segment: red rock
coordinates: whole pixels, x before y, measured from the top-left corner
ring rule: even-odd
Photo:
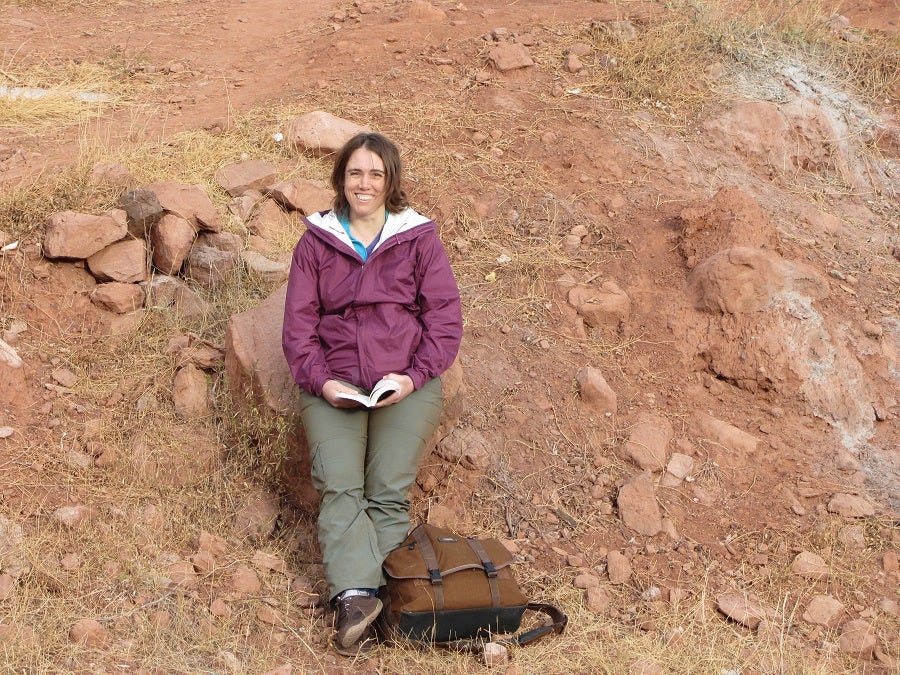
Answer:
[[[87,265],[93,275],[100,281],[116,281],[126,283],[135,283],[146,281],[148,277],[146,243],[140,239],[127,239],[112,244],[87,258]]]
[[[69,632],[69,637],[71,641],[84,644],[90,647],[102,647],[108,642],[108,634],[105,628],[97,620],[86,618],[78,621],[72,626]]]
[[[585,588],[585,600],[587,608],[596,615],[600,615],[605,614],[608,609],[610,603],[610,599],[606,590],[599,586]]]
[[[303,179],[294,179],[277,183],[269,188],[270,195],[282,208],[299,212],[307,216],[317,212],[330,209],[332,205],[333,193],[330,189],[320,183]]]
[[[43,249],[44,255],[49,258],[76,258],[85,259],[124,237],[128,233],[123,211],[120,219],[112,214],[99,216],[68,211],[52,214],[46,222]]]
[[[861,619],[848,621],[842,628],[838,646],[842,652],[853,655],[863,659],[871,659],[877,646],[878,642],[875,631],[871,624]]]
[[[599,586],[599,579],[595,576],[591,574],[579,574],[574,578],[573,583],[576,588],[582,589],[586,589]]]
[[[611,583],[616,585],[628,583],[632,575],[632,567],[628,558],[623,554],[616,550],[611,550],[607,555],[607,572]]]
[[[371,132],[371,129],[337,117],[322,111],[314,111],[289,121],[285,133],[285,140],[288,146],[300,151],[309,151],[322,154],[336,152],[351,138],[361,132]]]
[[[754,630],[758,627],[762,621],[774,615],[773,611],[761,605],[755,596],[736,593],[727,593],[716,597],[717,609],[725,616]]]
[[[581,399],[589,408],[602,415],[608,414],[615,415],[617,408],[617,398],[615,393],[607,383],[600,370],[592,367],[585,367],[576,374],[576,380],[579,386]]]
[[[617,503],[620,515],[625,526],[643,535],[652,536],[659,533],[662,528],[662,514],[656,499],[653,474],[645,471],[632,478],[620,487],[617,497]]]
[[[815,595],[810,601],[805,611],[802,616],[803,620],[813,624],[829,627],[834,626],[840,619],[844,611],[844,607],[842,603],[835,598],[825,595]]]
[[[606,281],[598,288],[579,285],[574,286],[568,293],[568,301],[578,312],[589,326],[596,328],[609,327],[616,328],[630,317],[631,303],[629,296],[614,281]]]
[[[165,275],[171,275],[179,273],[195,239],[196,233],[194,227],[187,219],[171,214],[165,214],[155,226],[150,230],[150,240],[153,265]]]
[[[105,310],[118,314],[122,314],[135,311],[142,308],[145,298],[145,291],[137,284],[117,282],[109,282],[98,285],[90,294],[90,299],[92,303]]]
[[[527,47],[518,43],[504,42],[490,50],[488,54],[488,59],[495,68],[503,73],[532,66],[534,62]]]
[[[872,504],[862,496],[843,493],[835,493],[829,501],[827,507],[829,512],[838,514],[847,518],[856,518],[869,517],[875,515],[875,510]]]
[[[207,378],[204,372],[192,364],[187,364],[176,372],[173,383],[173,403],[177,414],[184,418],[200,418],[209,415],[208,386]]]
[[[803,578],[814,579],[823,579],[828,577],[830,573],[829,567],[823,558],[811,552],[803,551],[796,556],[791,564],[792,573]]]
[[[191,186],[171,181],[164,181],[148,185],[144,188],[154,193],[161,207],[167,212],[185,219],[191,223],[195,230],[218,232],[222,229],[221,219],[214,205],[203,188],[197,185]]]
[[[0,601],[4,601],[12,597],[15,591],[16,585],[15,579],[9,574],[4,573],[0,575]]]
[[[215,181],[231,196],[239,196],[250,190],[261,190],[266,186],[272,183],[277,174],[277,169],[272,163],[262,160],[251,160],[242,162],[229,164],[222,167],[215,173]]]
[[[246,565],[240,565],[234,571],[231,578],[231,586],[234,592],[235,597],[239,598],[258,594],[262,587],[260,580],[255,571]]]
[[[223,556],[228,550],[228,543],[224,538],[210,533],[204,530],[199,533],[196,544],[198,551],[202,551],[207,552],[214,556]]]
[[[621,450],[624,456],[639,466],[642,470],[661,471],[665,466],[668,453],[668,446],[674,432],[671,424],[665,417],[652,415],[642,417],[632,428],[628,439]]]

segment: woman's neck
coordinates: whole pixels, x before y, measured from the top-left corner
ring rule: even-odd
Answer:
[[[382,229],[386,220],[387,213],[386,209],[382,208],[369,216],[362,218],[351,215],[349,220],[351,230],[358,239],[367,245],[375,238]]]

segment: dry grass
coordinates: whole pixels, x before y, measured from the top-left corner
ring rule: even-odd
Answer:
[[[809,71],[819,73],[842,90],[853,91],[875,105],[882,105],[900,76],[900,37],[896,34],[871,33],[859,30],[837,31],[832,6],[820,0],[802,0],[792,3],[750,2],[739,8],[732,3],[709,1],[667,3],[666,10],[631,20],[631,26],[622,23],[592,21],[589,25],[557,27],[549,32],[547,48],[538,56],[541,63],[558,69],[561,57],[573,42],[585,41],[595,49],[583,72],[567,77],[567,88],[584,96],[600,98],[616,107],[648,110],[677,126],[692,127],[705,110],[741,95],[779,100],[786,94],[773,79],[781,62],[795,60],[812,65]]]
[[[35,568],[2,605],[4,624],[31,627],[38,641],[0,641],[0,657],[10,670],[36,672],[94,672],[141,667],[169,672],[216,672],[228,669],[230,652],[245,672],[262,672],[289,660],[317,673],[335,666],[321,638],[328,633],[322,619],[294,608],[284,576],[262,572],[263,590],[253,597],[232,601],[232,616],[213,620],[207,608],[214,596],[227,591],[229,574],[261,548],[286,558],[294,571],[316,578],[315,555],[306,544],[312,525],[295,514],[271,537],[257,543],[231,540],[220,570],[200,580],[192,592],[170,591],[164,580],[171,562],[192,554],[200,530],[228,537],[234,510],[260,485],[276,490],[287,427],[264,416],[238,416],[219,373],[212,374],[214,410],[195,426],[177,418],[170,404],[174,360],[165,349],[170,336],[192,332],[219,343],[230,315],[256,305],[272,289],[241,271],[207,298],[214,301],[212,315],[190,323],[164,312],[148,312],[134,332],[118,340],[66,326],[31,327],[21,351],[30,358],[49,353],[78,376],[72,392],[53,400],[53,416],[66,420],[62,428],[36,430],[21,459],[11,465],[22,479],[4,501],[23,515],[27,554]],[[570,269],[593,274],[621,250],[600,222],[550,194],[553,185],[538,163],[516,156],[502,139],[494,146],[508,151],[502,158],[470,140],[470,131],[508,126],[510,116],[487,116],[433,99],[412,110],[404,104],[404,84],[394,83],[399,95],[375,102],[336,92],[311,92],[300,102],[237,116],[225,134],[179,133],[161,141],[111,148],[94,141],[87,127],[98,112],[63,97],[0,109],[0,124],[40,129],[43,123],[84,123],[83,154],[76,166],[0,193],[0,228],[37,242],[46,215],[63,209],[98,212],[114,206],[116,195],[89,180],[90,166],[97,160],[123,162],[139,182],[175,180],[204,186],[224,214],[228,198],[214,183],[215,168],[243,158],[268,159],[304,178],[326,178],[328,162],[294,154],[271,138],[287,118],[315,109],[341,110],[345,118],[378,120],[380,129],[402,140],[414,202],[445,209],[445,238],[451,250],[466,247],[454,263],[466,301],[469,328],[495,329],[521,322],[532,332],[510,357],[529,353],[542,338],[577,347],[589,360],[613,367],[642,339],[614,340],[597,332],[580,342],[559,331],[545,282]],[[817,637],[812,655],[796,613],[818,586],[798,588],[785,554],[766,569],[727,576],[707,560],[700,560],[689,599],[668,605],[640,599],[652,577],[610,589],[610,613],[591,613],[564,562],[519,566],[522,584],[533,598],[557,603],[571,617],[567,633],[513,652],[520,673],[624,673],[640,658],[656,662],[673,672],[717,675],[744,670],[806,674],[855,672],[859,665],[833,652],[834,630]],[[801,3],[776,21],[727,16],[721,7],[681,6],[638,27],[637,39],[623,43],[597,24],[576,36],[616,55],[620,68],[606,72],[592,64],[579,86],[628,109],[647,105],[682,120],[725,94],[697,74],[714,61],[726,63],[726,72],[759,63],[788,48],[834,60],[875,98],[896,71],[890,45],[874,37],[857,44],[832,41],[816,14],[800,17]],[[617,535],[617,520],[600,516],[580,485],[584,472],[605,473],[610,494],[626,469],[611,452],[602,467],[591,467],[595,447],[607,451],[622,439],[624,429],[586,428],[565,399],[554,402],[545,426],[559,433],[507,448],[471,503],[473,525],[479,533],[503,534],[503,523],[512,522],[517,533],[546,531],[558,508],[577,521],[571,532]],[[167,483],[125,461],[112,471],[75,470],[65,462],[64,448],[85,439],[87,418],[100,420],[91,439],[128,457],[137,434],[151,432],[157,459],[192,453],[203,442],[224,450],[210,471],[184,485]],[[378,649],[367,663],[342,662],[350,671],[464,673],[487,671],[475,656],[402,647]],[[715,617],[711,601],[726,583],[750,589],[781,612],[773,630],[755,633]],[[864,570],[872,567],[871,554],[840,550],[832,528],[801,542],[812,550],[833,549],[832,564],[848,606],[868,590]],[[8,84],[49,87],[69,92],[98,88],[127,99],[128,87],[108,71],[17,72]],[[81,529],[68,530],[52,523],[44,486],[57,486],[64,497],[96,505],[102,515]],[[73,620],[98,616],[115,637],[106,651],[71,644],[65,637]],[[596,243],[589,250],[563,251],[561,240],[576,224],[588,227]],[[487,424],[498,423],[504,404],[515,404],[518,393],[510,391],[471,414]],[[24,300],[5,291],[0,297],[0,322],[17,317]],[[258,620],[257,611],[272,605],[284,613],[287,625],[274,629]],[[884,645],[896,634],[897,620],[882,615],[874,622]],[[507,457],[516,452],[535,459],[531,474],[517,475]],[[722,480],[712,462],[699,466],[697,480],[714,487]],[[488,192],[497,213],[478,215],[471,200]],[[884,523],[866,522],[871,541],[885,547]],[[82,563],[70,572],[60,568],[60,555],[76,552]],[[0,260],[2,273],[27,277],[7,255]],[[153,625],[153,611],[166,611],[173,624],[166,629]],[[771,545],[796,546],[798,533],[783,532]],[[129,395],[109,406],[107,402],[124,382]],[[35,280],[23,278],[24,295]]]

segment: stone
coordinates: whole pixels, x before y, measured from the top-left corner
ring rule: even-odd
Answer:
[[[263,539],[271,535],[274,530],[276,521],[281,512],[279,500],[275,495],[264,491],[259,491],[248,496],[235,514],[233,525],[235,535],[241,538]]]
[[[222,167],[215,173],[214,177],[219,186],[223,188],[232,197],[240,196],[251,190],[260,191],[273,182],[277,175],[277,168],[271,163],[264,160],[251,160],[229,164]]]
[[[585,588],[585,602],[588,610],[597,615],[604,615],[608,610],[610,602],[609,596],[605,589],[599,586]]]
[[[149,237],[152,254],[153,266],[165,275],[174,275],[179,273],[196,237],[196,232],[193,225],[186,219],[173,214],[165,214],[151,230]]]
[[[751,455],[757,452],[759,442],[756,437],[728,423],[712,417],[704,413],[699,413],[696,418],[702,434],[719,445],[740,455]]]
[[[617,410],[617,398],[615,393],[605,380],[600,370],[592,367],[585,367],[578,371],[576,377],[582,402],[592,410],[602,415],[615,415]]]
[[[43,245],[43,253],[49,259],[66,258],[85,259],[126,236],[127,226],[123,219],[118,219],[112,215],[95,215],[79,213],[71,211],[63,211],[51,215],[46,221]]]
[[[611,584],[618,585],[628,583],[632,575],[632,568],[630,560],[622,553],[616,550],[611,550],[607,555],[607,570]]]
[[[5,572],[0,575],[0,602],[7,600],[14,595],[16,586],[16,579],[10,574]]]
[[[146,238],[153,227],[163,216],[165,212],[156,195],[152,190],[140,188],[123,194],[119,199],[119,204],[127,215],[127,230],[133,236],[139,238]]]
[[[231,616],[232,611],[230,606],[221,598],[215,598],[210,604],[210,613],[219,618],[227,618]]]
[[[283,574],[287,574],[287,564],[285,560],[275,555],[259,550],[255,551],[251,561],[255,566],[263,570],[278,572]]]
[[[480,431],[472,427],[465,426],[454,428],[449,435],[440,441],[435,448],[435,453],[452,465],[457,464],[468,470],[479,471],[487,469],[490,464],[490,452],[488,442]]]
[[[834,493],[828,503],[827,508],[829,512],[838,514],[846,518],[857,518],[870,517],[875,515],[875,509],[873,505],[862,496],[843,493]]]
[[[313,111],[298,118],[293,119],[288,123],[284,134],[287,145],[299,151],[309,151],[316,154],[327,154],[335,152],[354,136],[363,132],[372,132],[371,128],[357,124],[322,111]]]
[[[147,249],[144,241],[140,239],[126,239],[110,245],[95,253],[87,258],[88,269],[100,282],[113,281],[128,283],[135,283],[146,281],[148,277],[147,260]]]
[[[287,281],[289,273],[289,262],[283,262],[275,261],[255,251],[249,250],[241,252],[241,258],[248,271],[253,275],[272,285],[282,284]]]
[[[573,584],[576,588],[583,589],[599,586],[599,579],[592,574],[579,574],[573,579]]]
[[[258,576],[253,569],[245,565],[239,565],[232,574],[231,579],[231,587],[234,593],[235,597],[240,598],[259,594],[262,588],[262,585]]]
[[[485,642],[483,648],[483,656],[485,665],[489,668],[507,664],[509,660],[509,656],[507,648],[495,642]]]
[[[844,612],[844,607],[842,603],[833,597],[826,595],[815,595],[810,601],[801,618],[809,623],[826,627],[831,627],[837,624]]]
[[[883,571],[888,575],[896,574],[900,568],[900,560],[898,560],[898,555],[896,551],[887,551],[882,555],[881,562]]]
[[[666,467],[666,471],[662,479],[661,484],[666,487],[675,487],[681,484],[684,480],[690,476],[693,471],[695,462],[691,456],[676,452],[673,452]]]
[[[285,241],[296,242],[302,232],[302,226],[298,212],[287,212],[273,200],[267,199],[259,202],[246,224],[250,233],[270,242],[278,242]]]
[[[168,566],[167,571],[168,576],[174,586],[184,589],[189,589],[195,587],[198,582],[197,574],[193,563],[186,560],[181,560],[173,563]]]
[[[641,535],[652,536],[659,533],[662,528],[662,514],[656,499],[654,481],[652,473],[645,471],[624,483],[619,489],[616,501],[623,524]]]
[[[209,414],[208,387],[207,378],[204,372],[189,362],[176,372],[173,383],[173,403],[177,414],[184,418],[191,419],[205,417]]]
[[[165,212],[178,216],[190,222],[196,231],[220,232],[222,228],[221,219],[213,203],[203,188],[197,184],[192,186],[170,181],[162,181],[145,186],[146,189],[154,193],[160,205]]]
[[[108,642],[108,633],[101,623],[93,619],[85,618],[78,621],[70,628],[69,637],[72,642],[80,643],[90,647],[97,648],[102,647]]]
[[[222,248],[216,245],[207,237],[201,235],[194,242],[186,258],[183,269],[183,276],[208,289],[214,289],[226,279],[233,274],[240,260],[240,253]]]
[[[82,505],[75,505],[73,506],[65,506],[57,508],[51,515],[51,520],[70,529],[76,529],[95,518],[96,512],[93,507]]]
[[[688,278],[689,293],[696,308],[712,313],[745,314],[761,311],[777,294],[793,292],[816,299],[827,297],[829,290],[828,282],[812,267],[804,264],[786,261],[773,251],[747,247],[734,247],[717,253],[704,260],[693,269]]]
[[[123,314],[135,311],[142,308],[145,300],[145,293],[142,287],[137,284],[118,282],[114,281],[98,285],[90,294],[90,299],[93,304],[107,311],[117,314]]]
[[[866,548],[865,532],[863,525],[846,525],[838,531],[838,539],[846,548],[862,550]]]
[[[842,628],[839,640],[839,647],[842,652],[853,655],[862,659],[871,659],[878,644],[876,633],[872,625],[861,619],[856,619],[847,622]]]
[[[12,577],[17,579],[31,570],[31,564],[24,552],[24,538],[21,526],[0,514],[0,570]]]
[[[728,618],[754,630],[765,620],[774,616],[774,612],[763,606],[755,596],[737,593],[725,593],[716,598],[717,609]]]
[[[671,423],[664,417],[652,415],[643,417],[632,427],[628,439],[622,449],[622,454],[640,468],[649,471],[660,471],[664,468],[667,459],[668,447],[673,435],[673,429]]]
[[[584,69],[584,65],[577,55],[570,53],[565,58],[563,65],[563,70],[569,73],[576,74],[580,72]]]
[[[629,664],[628,675],[664,675],[667,671],[659,664],[649,659],[639,659]]]
[[[587,324],[594,328],[610,327],[617,328],[630,317],[631,309],[631,302],[629,296],[619,286],[615,281],[605,281],[599,288],[581,285],[576,285],[569,290],[567,300],[584,319]]]
[[[532,66],[534,62],[527,47],[518,43],[504,42],[490,50],[488,54],[488,60],[497,70],[503,73]]]
[[[794,575],[809,579],[823,579],[828,577],[830,573],[828,566],[824,559],[818,555],[807,551],[803,551],[796,556],[792,562],[791,569]]]
[[[280,182],[272,186],[268,190],[270,196],[285,210],[297,211],[306,216],[318,212],[327,210],[331,208],[334,195],[331,190],[318,182],[302,179],[293,179]]]
[[[228,550],[228,543],[224,538],[210,533],[204,530],[200,532],[197,538],[196,545],[198,551],[205,551],[216,557],[225,555]]]

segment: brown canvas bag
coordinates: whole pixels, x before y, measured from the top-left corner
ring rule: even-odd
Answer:
[[[422,524],[413,529],[404,542],[387,556],[384,565],[387,583],[381,594],[384,605],[380,619],[381,634],[388,639],[402,637],[422,642],[464,645],[465,641],[490,639],[493,635],[513,633],[518,630],[524,613],[530,609],[548,614],[553,625],[543,625],[524,634],[502,640],[525,645],[551,631],[562,633],[568,618],[551,605],[529,602],[521,590],[512,572],[513,557],[499,540],[466,538],[432,525]]]

